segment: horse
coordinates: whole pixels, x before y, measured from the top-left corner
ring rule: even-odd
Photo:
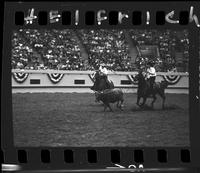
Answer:
[[[109,81],[105,78],[108,78],[104,75],[100,75],[102,74],[98,71],[95,73],[94,80],[95,78],[94,84],[91,88],[91,91],[92,89],[95,93],[95,98],[97,98],[96,92],[100,92],[105,90],[106,89],[114,89],[114,83],[111,81]],[[96,100],[97,102],[97,99]]]
[[[95,80],[94,84],[91,88],[91,90],[96,91],[102,91],[106,89],[114,89],[114,83],[111,81],[109,81],[105,78],[108,78],[104,75],[101,75],[99,71],[98,70],[95,74],[94,78]]]
[[[151,103],[151,106],[153,109],[154,105],[154,104],[157,98],[156,95],[158,94],[162,99],[162,109],[166,108],[165,107],[165,99],[166,101],[165,91],[166,87],[167,89],[168,83],[166,80],[159,82],[155,82],[153,86],[153,88],[151,88],[149,82],[146,80],[144,75],[143,72],[140,71],[133,79],[138,81],[137,100],[137,102],[136,104],[140,107],[142,107],[146,102],[147,98],[151,98],[152,97],[153,99]],[[143,98],[143,101],[140,105],[140,99]]]

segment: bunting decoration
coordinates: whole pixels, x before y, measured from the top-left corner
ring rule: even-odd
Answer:
[[[13,73],[13,77],[17,83],[22,83],[28,78],[29,74],[27,73],[23,73],[19,72],[17,73]]]
[[[134,79],[135,75],[127,75],[128,79],[135,85],[138,85],[138,81],[137,81]]]
[[[94,79],[95,75],[95,72],[91,74],[88,74],[88,75],[93,83],[95,82],[95,77]]]
[[[167,81],[170,85],[174,85],[178,83],[181,78],[181,76],[175,75],[163,75],[163,79]]]
[[[55,84],[59,82],[60,82],[64,75],[65,74],[53,73],[51,74],[47,74],[51,82]]]

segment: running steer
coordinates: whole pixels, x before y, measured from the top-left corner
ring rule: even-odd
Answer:
[[[117,102],[117,105],[116,106],[122,110],[123,105],[122,105],[124,101],[123,94],[122,90],[118,89],[107,89],[101,92],[96,92],[96,97],[97,101],[102,101],[104,104],[104,111],[105,111],[107,107],[111,110],[109,111],[112,111],[112,108],[111,108],[109,103],[113,103]]]

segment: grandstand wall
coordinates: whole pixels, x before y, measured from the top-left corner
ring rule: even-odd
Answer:
[[[52,93],[57,92],[73,92],[82,93],[86,92],[90,93],[94,92],[90,88],[93,84],[93,77],[94,71],[81,71],[49,70],[12,70],[12,93],[27,93],[48,92]],[[188,94],[189,90],[189,73],[169,73],[159,72],[158,71],[156,81],[166,80],[171,83],[166,90],[167,93],[184,93]],[[109,72],[108,79],[113,81],[116,88],[120,88],[126,93],[135,93],[137,90],[137,82],[133,80],[134,75],[138,72]]]

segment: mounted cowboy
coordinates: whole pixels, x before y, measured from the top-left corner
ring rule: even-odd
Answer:
[[[154,106],[154,102],[155,102],[157,98],[156,97],[157,94],[161,97],[163,101],[162,102],[162,107],[164,110],[165,98],[166,100],[165,91],[166,87],[167,89],[168,83],[168,82],[164,80],[164,81],[159,82],[155,82],[155,85],[152,81],[155,81],[155,73],[153,76],[149,75],[148,77],[150,78],[146,79],[147,77],[147,73],[143,69],[139,69],[139,71],[137,75],[134,78],[135,81],[138,81],[137,98],[137,102],[136,104],[141,107],[142,106],[146,103],[146,99],[149,98],[153,98],[152,102],[151,103],[152,109]],[[151,85],[154,85],[151,90],[149,85],[150,84],[150,80],[153,84]],[[140,105],[140,99],[143,98],[143,101]],[[151,67],[150,65],[149,68]]]
[[[94,85],[90,88],[94,91],[102,91],[106,89],[113,89],[114,87],[114,86],[113,82],[108,80],[108,71],[105,66],[105,64],[100,64],[98,68],[98,71],[97,69],[94,76],[95,82],[94,80]]]
[[[108,80],[108,71],[105,65],[106,64],[100,64],[99,68],[100,76],[104,76],[103,77],[105,80],[107,85],[109,86],[110,82]]]
[[[155,82],[156,77],[157,73],[156,75],[156,70],[154,66],[155,66],[155,63],[153,61],[149,61],[147,64],[146,77],[148,83],[151,90],[152,90]]]

